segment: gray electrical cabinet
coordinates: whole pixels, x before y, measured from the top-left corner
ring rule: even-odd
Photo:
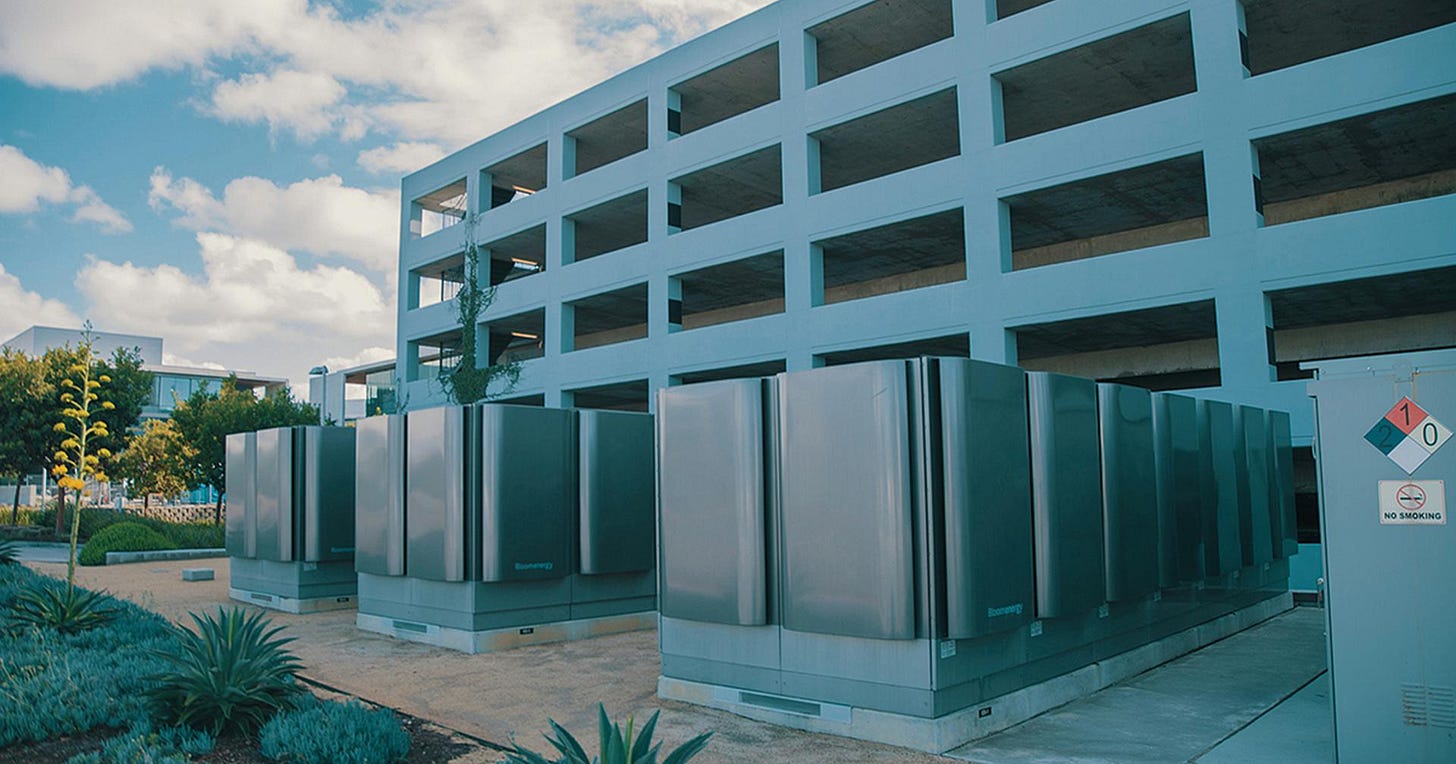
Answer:
[[[575,433],[572,411],[518,406],[490,405],[479,408],[481,424],[481,581],[498,582],[562,578],[574,572],[572,535],[576,510]]]
[[[824,718],[826,731],[856,726],[854,707],[928,720],[977,711],[977,706],[1177,633],[1205,633],[1196,627],[1248,607],[1275,608],[1287,600],[1287,564],[1240,570],[1238,490],[1234,422],[1229,404],[1213,407],[1222,420],[1210,429],[1205,404],[1191,397],[1142,390],[955,357],[869,362],[667,388],[657,391],[657,435],[661,682],[663,697]],[[1278,482],[1278,427],[1263,428],[1269,483]],[[1229,572],[1204,573],[1204,548],[1231,552]],[[942,743],[976,724],[964,718],[945,728]],[[882,740],[879,720],[852,734]],[[1230,539],[1206,544],[1205,520]],[[1226,450],[1216,475],[1212,442]],[[1272,485],[1264,485],[1267,503],[1277,502]]]
[[[256,434],[250,433],[240,433],[226,437],[225,441],[226,457],[225,469],[227,509],[225,532],[225,546],[229,557],[242,558],[253,558],[257,556],[256,484],[257,446]]]
[[[351,604],[354,592],[355,514],[355,431],[349,428],[309,426],[277,428],[229,435],[226,442],[228,498],[228,549],[231,560],[230,597],[299,613]]]
[[[407,541],[405,518],[405,470],[389,468],[393,465],[403,465],[405,461],[405,415],[382,415],[356,421],[356,494],[355,517],[356,548],[355,567],[358,572],[382,575],[401,576],[405,571],[405,546]]]
[[[660,608],[663,616],[700,622],[760,627],[768,622],[770,591],[768,572],[771,539],[769,461],[774,433],[766,424],[771,404],[767,390],[773,380],[730,380],[666,389],[659,393],[657,471],[660,505],[674,509],[659,515]],[[692,444],[691,448],[663,448],[662,444]]]
[[[1240,441],[1244,460],[1240,474],[1240,543],[1243,566],[1261,565],[1273,559],[1273,533],[1271,527],[1272,516],[1270,504],[1270,444],[1265,411],[1256,407],[1241,405],[1235,408],[1237,437]]]
[[[783,622],[785,629],[881,639],[911,639],[916,635],[914,466],[910,408],[912,384],[906,362],[890,361],[828,368],[780,377],[780,416],[782,431],[782,534],[784,581]],[[825,543],[825,530],[835,528],[835,543]]]
[[[1090,380],[1047,372],[1027,373],[1036,569],[1036,613],[1039,618],[1054,618],[1092,609],[1105,601],[1105,554],[1096,384]]]
[[[1240,569],[1243,557],[1240,541],[1241,496],[1247,497],[1246,463],[1240,436],[1235,424],[1235,410],[1233,405],[1221,401],[1199,400],[1199,413],[1201,458],[1205,461],[1204,472],[1211,478],[1207,483],[1212,499],[1204,505],[1203,540],[1205,574],[1211,577],[1228,575]]]
[[[1307,387],[1315,402],[1317,467],[1320,489],[1330,666],[1336,757],[1341,762],[1395,761],[1428,764],[1456,761],[1456,608],[1456,524],[1450,523],[1451,491],[1456,484],[1456,445],[1449,444],[1456,421],[1456,349],[1314,362],[1316,377]]]
[[[653,445],[653,417],[638,413],[586,411],[494,404],[426,409],[358,422],[359,623],[361,628],[471,652],[648,627],[656,604]]]
[[[946,358],[927,361],[926,390],[939,390],[925,416],[931,433],[926,452],[932,471],[941,473],[946,579],[946,636],[951,639],[968,639],[1018,628],[1032,621],[1035,592],[1029,445],[1026,376],[1020,369],[990,363]],[[940,438],[933,437],[938,425]]]
[[[1159,532],[1158,499],[1151,397],[1147,390],[1116,384],[1097,384],[1097,410],[1100,441],[1106,600],[1114,602],[1137,599],[1159,588]]]
[[[1270,410],[1268,414],[1268,430],[1270,441],[1270,514],[1274,556],[1283,560],[1298,554],[1297,520],[1294,499],[1294,466],[1290,417],[1288,413]]]
[[[1160,583],[1164,588],[1201,580],[1206,576],[1203,540],[1204,516],[1210,512],[1204,506],[1213,501],[1212,477],[1203,468],[1208,463],[1201,448],[1199,405],[1195,398],[1170,393],[1152,394],[1152,403],[1158,500]]]
[[[580,572],[585,575],[601,575],[647,571],[654,569],[656,552],[655,511],[654,433],[652,417],[630,412],[583,410],[578,413],[579,430],[580,518],[579,530]]]

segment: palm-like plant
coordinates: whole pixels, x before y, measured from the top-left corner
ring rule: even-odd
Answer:
[[[51,628],[63,634],[75,634],[98,626],[108,621],[118,610],[109,604],[105,593],[70,587],[62,587],[40,579],[15,594],[11,604],[11,619],[17,624]]]
[[[576,738],[553,720],[547,719],[553,732],[545,738],[562,756],[554,761],[516,744],[507,756],[504,764],[656,764],[662,742],[653,743],[652,738],[660,711],[654,713],[633,738],[633,717],[628,718],[625,729],[607,717],[603,705],[598,704],[598,725],[600,752],[599,757],[589,757]],[[709,732],[693,738],[669,753],[662,764],[684,764],[704,749],[713,733]]]
[[[191,614],[197,633],[176,626],[179,644],[175,652],[157,653],[169,666],[168,672],[153,678],[158,683],[149,693],[157,711],[165,721],[208,731],[215,736],[230,732],[253,733],[281,709],[291,708],[302,690],[293,677],[302,665],[285,647],[293,638],[278,638],[281,627],[272,627],[260,612],[248,616],[241,608],[219,609],[217,617]]]
[[[20,545],[18,541],[11,539],[0,539],[0,565],[6,565],[13,564],[19,561]]]

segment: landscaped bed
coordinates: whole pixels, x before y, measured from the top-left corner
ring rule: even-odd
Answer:
[[[196,620],[198,637],[129,602],[77,589],[75,598],[66,594],[66,583],[13,564],[0,564],[0,762],[72,762],[79,764],[126,762],[402,761],[439,763],[474,753],[485,759],[483,747],[424,721],[369,707],[326,691],[312,692],[294,680],[297,665],[286,651],[286,641],[259,616],[228,610]],[[73,617],[48,624],[36,614],[54,615],[58,603],[69,603]],[[209,701],[220,684],[232,688],[224,703]],[[94,621],[81,611],[106,614]]]

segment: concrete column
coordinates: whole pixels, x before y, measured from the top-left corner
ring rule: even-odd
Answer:
[[[1210,235],[1215,237],[1225,234],[1253,231],[1260,223],[1254,200],[1254,178],[1256,171],[1249,146],[1247,127],[1236,117],[1245,111],[1229,107],[1239,102],[1247,75],[1240,51],[1240,34],[1243,29],[1243,7],[1237,0],[1207,0],[1190,8],[1202,124],[1205,131],[1204,152]],[[1252,246],[1242,250],[1252,252]]]
[[[803,26],[797,18],[784,18],[779,44],[784,198],[784,235],[785,317],[789,325],[807,326],[818,295],[822,295],[822,268],[815,248],[810,245],[806,220],[809,195],[817,189],[817,148],[805,133],[803,106],[810,67],[818,68],[814,56],[815,41],[803,31]],[[813,361],[808,331],[793,331],[788,338],[785,362],[789,370],[809,368]]]
[[[1260,392],[1277,377],[1268,349],[1272,324],[1271,312],[1267,296],[1255,288],[1242,287],[1218,291],[1215,297],[1216,306],[1220,371],[1222,387],[1232,390]]]

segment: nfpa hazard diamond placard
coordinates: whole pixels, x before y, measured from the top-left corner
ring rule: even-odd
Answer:
[[[1404,397],[1366,433],[1365,439],[1399,466],[1408,474],[1412,474],[1433,454],[1451,438],[1452,431],[1408,397]]]

